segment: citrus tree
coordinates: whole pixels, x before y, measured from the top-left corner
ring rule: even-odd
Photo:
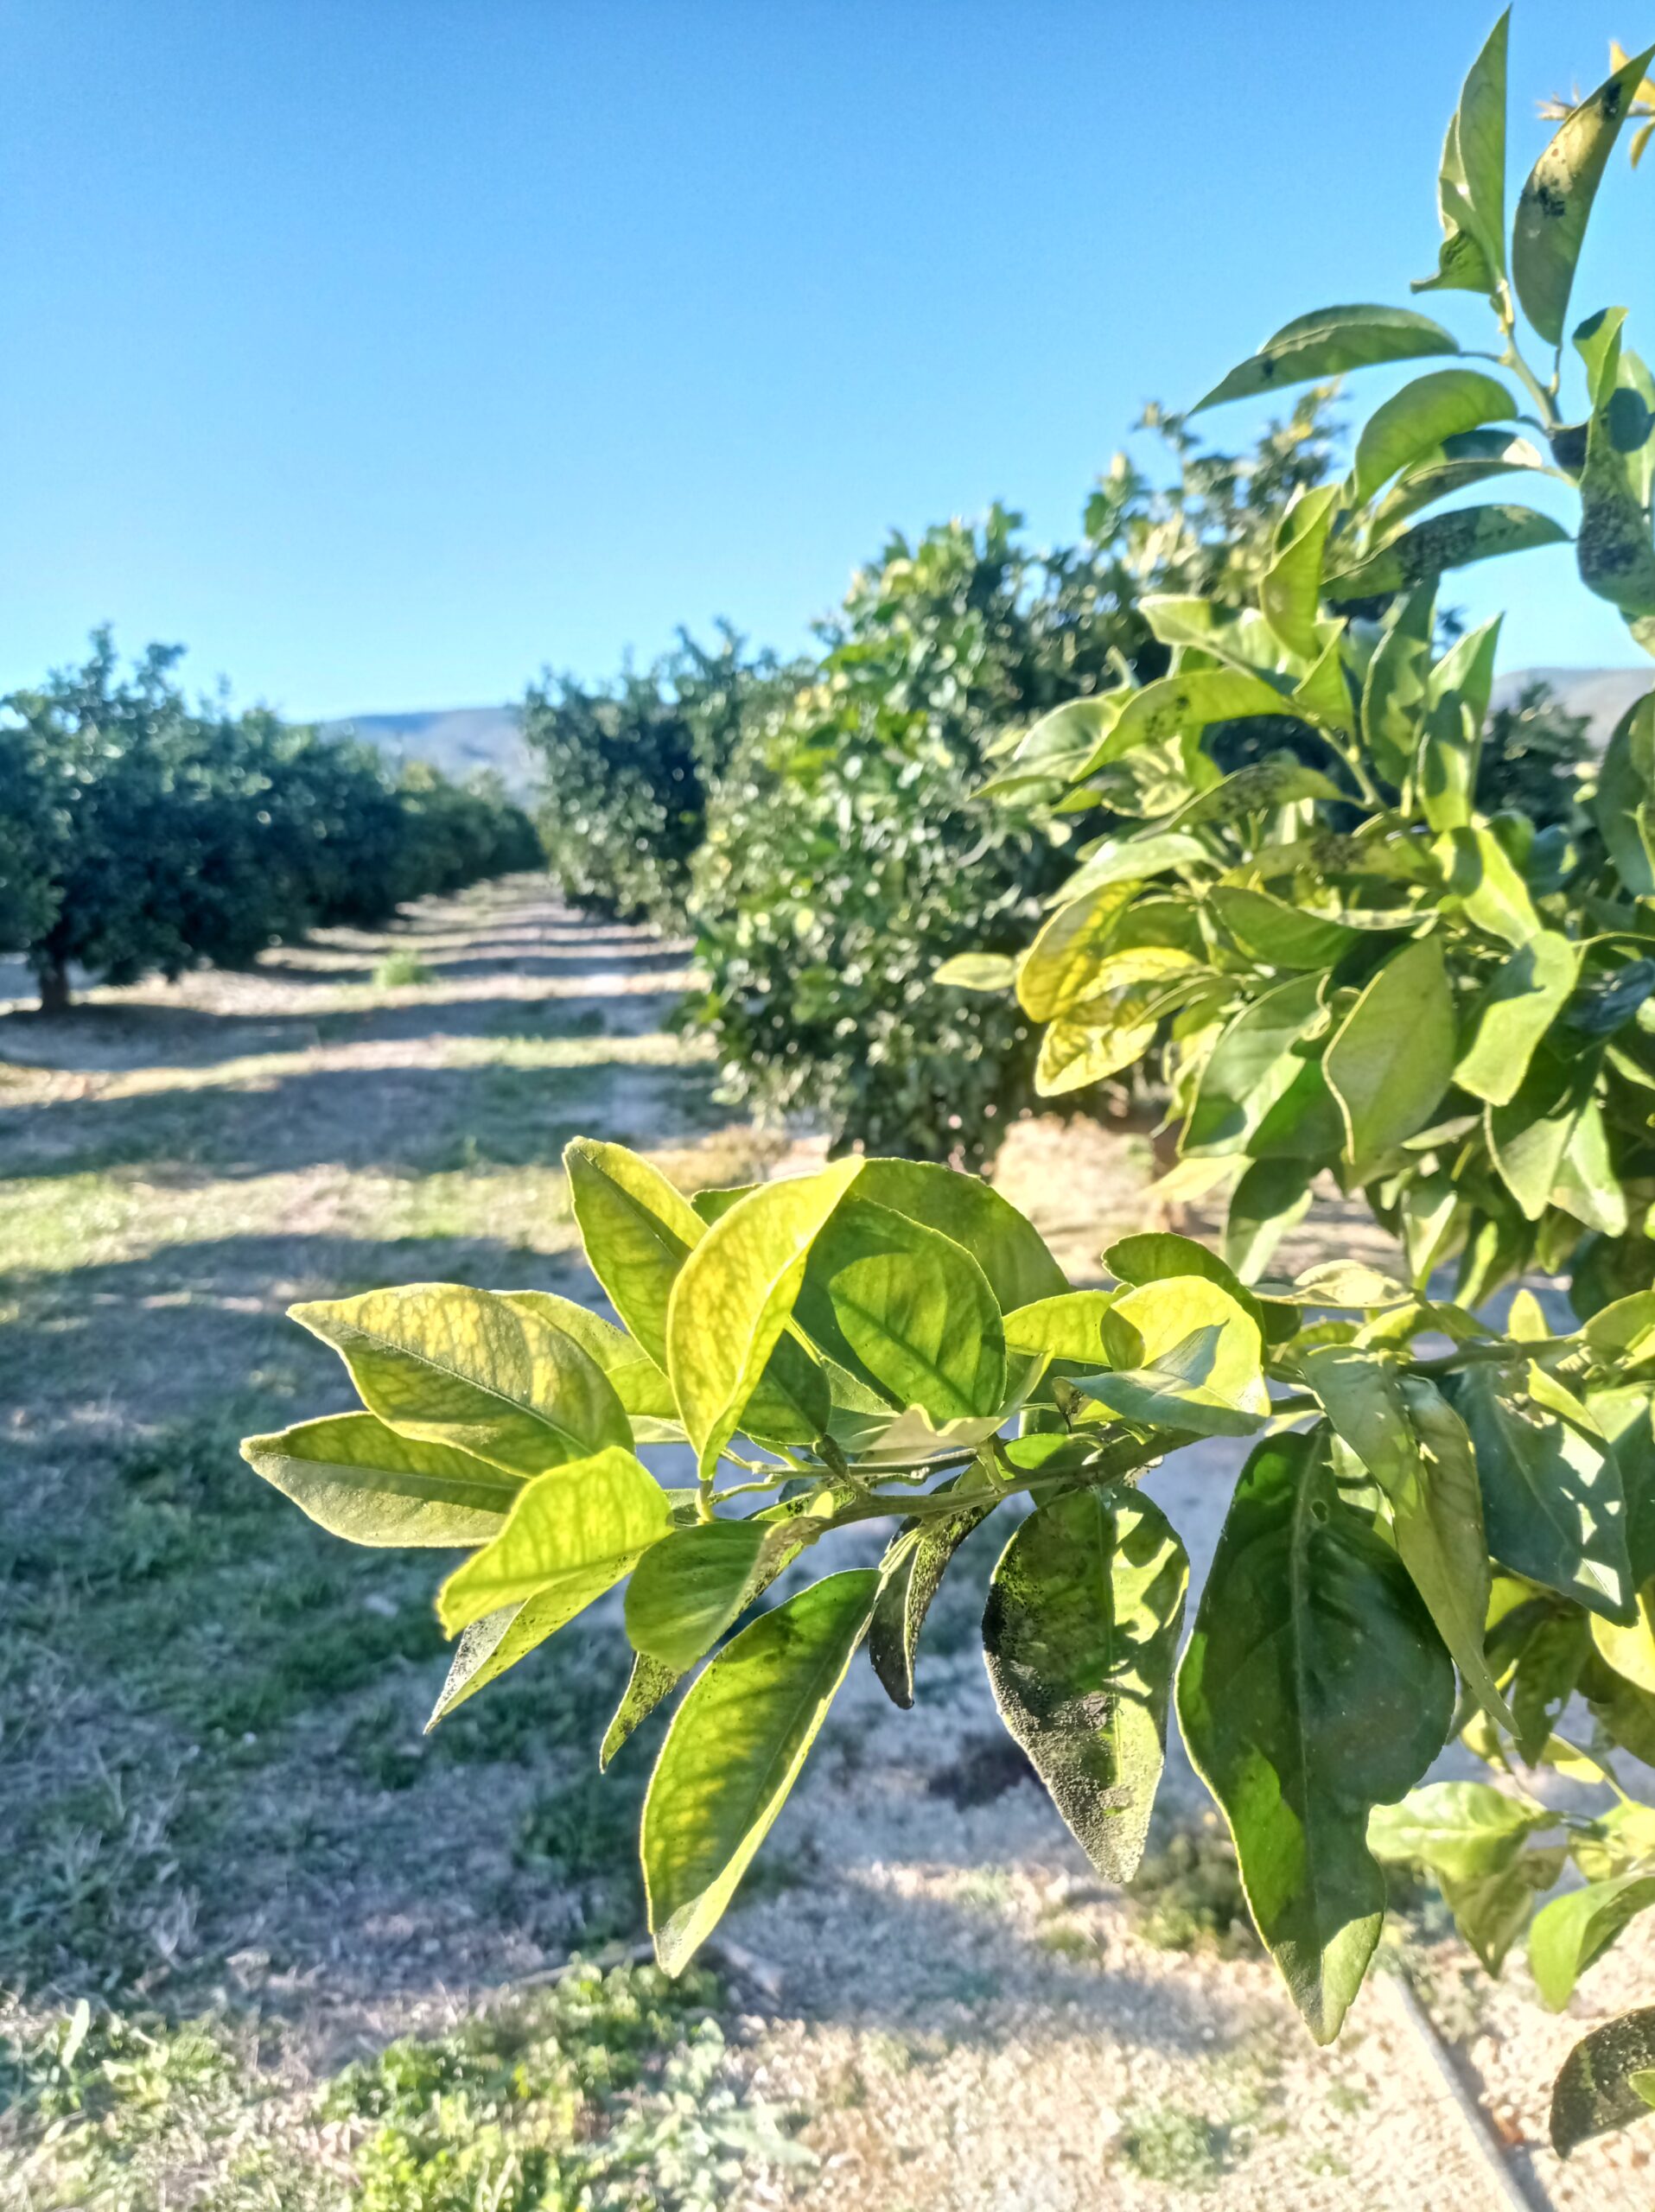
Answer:
[[[751,654],[728,625],[710,651],[680,630],[676,647],[643,671],[628,665],[613,683],[594,687],[548,671],[528,690],[523,709],[523,734],[541,771],[539,829],[551,872],[567,898],[595,912],[678,931],[685,925],[692,860],[704,836],[709,795],[726,770],[745,722],[800,678],[767,653]]]
[[[381,922],[401,901],[538,863],[538,844],[528,817],[493,782],[462,787],[420,763],[394,779],[373,748],[286,725],[264,708],[233,713],[221,702],[191,704],[173,674],[181,649],[153,645],[124,672],[108,630],[97,631],[83,665],[54,671],[41,686],[10,695],[0,728],[0,948],[23,952],[35,969],[47,1010],[67,1005],[71,963],[106,982],[123,984],[156,969],[170,978],[199,963],[244,964],[266,946],[320,924]]]
[[[853,1158],[799,1179],[688,1197],[621,1146],[577,1140],[565,1161],[587,1257],[620,1325],[559,1296],[424,1283],[295,1307],[293,1318],[341,1356],[361,1406],[245,1442],[251,1465],[324,1528],[356,1543],[461,1551],[436,1594],[440,1620],[458,1641],[434,1724],[620,1587],[633,1674],[597,1753],[607,1767],[647,1714],[678,1699],[642,1810],[641,1854],[657,1956],[678,1973],[715,1928],[782,1805],[859,1650],[897,1705],[911,1706],[925,1617],[964,1539],[996,1513],[1007,1531],[983,1619],[985,1657],[999,1711],[1098,1870],[1123,1882],[1142,1853],[1171,1714],[1232,1828],[1252,1916],[1314,2037],[1334,2037],[1372,1961],[1385,1912],[1387,1860],[1434,1866],[1462,1928],[1494,1966],[1525,1926],[1537,1984],[1552,2005],[1655,1893],[1655,1815],[1620,1793],[1611,1745],[1641,1746],[1655,1726],[1655,1654],[1646,1599],[1655,1560],[1655,1293],[1634,1294],[1560,1335],[1521,1305],[1503,1332],[1351,1266],[1251,1287],[1197,1243],[1168,1233],[1130,1236],[1109,1251],[1114,1287],[1073,1291],[1033,1225],[983,1182],[932,1163]],[[1213,1436],[1254,1440],[1187,1635],[1185,1545],[1142,1480],[1170,1452]],[[1481,1783],[1415,1787],[1466,1716],[1483,1754],[1589,1774],[1608,1801],[1596,1815],[1558,1815],[1526,1794]],[[1592,1745],[1565,1742],[1554,1724],[1576,1679],[1599,1719]],[[876,1566],[834,1540],[872,1522],[888,1535]],[[1538,1902],[1572,1859],[1587,1885]],[[674,1446],[665,1481],[640,1455]]]
[[[1532,1265],[1568,1273],[1582,1313],[1655,1278],[1649,1204],[1655,1196],[1655,696],[1639,701],[1615,731],[1584,805],[1551,804],[1550,822],[1489,802],[1485,749],[1498,620],[1439,648],[1439,580],[1465,564],[1563,540],[1563,526],[1515,496],[1444,506],[1470,488],[1562,482],[1577,500],[1580,579],[1622,613],[1631,638],[1655,651],[1655,547],[1651,531],[1655,387],[1615,306],[1575,319],[1570,295],[1593,199],[1647,57],[1626,62],[1564,119],[1505,221],[1505,18],[1469,75],[1442,159],[1440,267],[1416,289],[1474,294],[1492,315],[1492,346],[1480,352],[1414,308],[1338,305],[1289,322],[1200,400],[1202,410],[1334,372],[1435,357],[1361,425],[1347,476],[1304,493],[1281,521],[1270,563],[1251,594],[1153,596],[1143,613],[1174,657],[1162,679],[1068,706],[1026,730],[1003,761],[990,796],[1066,815],[1135,778],[1155,782],[1141,823],[1086,850],[1022,957],[943,977],[1006,990],[1044,1030],[1038,1083],[1047,1096],[1071,1094],[1152,1056],[1162,1067],[1181,1132],[1181,1187],[1228,1190],[1227,1257],[1243,1276],[1256,1274],[1325,1170],[1362,1193],[1400,1239],[1416,1285],[1454,1262],[1458,1298],[1471,1304]],[[1225,773],[1214,729],[1286,714],[1315,742]]]
[[[1005,723],[1163,670],[1168,655],[1139,611],[1149,588],[1212,589],[1264,566],[1276,523],[1295,491],[1320,480],[1331,447],[1322,393],[1314,391],[1241,454],[1207,450],[1182,425],[1151,410],[1176,463],[1174,481],[1161,485],[1118,454],[1087,502],[1081,543],[1039,554],[1022,537],[1019,516],[996,505],[979,525],[958,521],[888,542],[820,630],[821,664],[768,712],[750,716],[709,806],[691,904],[705,988],[686,1013],[715,1042],[729,1095],[773,1111],[810,1111],[826,1124],[835,1152],[853,1146],[976,1166],[992,1156],[1009,1123],[1034,1103],[1034,1028],[1016,1005],[928,988],[938,964],[974,945],[1003,954],[1022,944],[1069,867],[1068,846],[1085,824],[968,806]],[[1248,758],[1257,726],[1236,725],[1234,741]]]

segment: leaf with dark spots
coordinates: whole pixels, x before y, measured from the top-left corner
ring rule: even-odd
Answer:
[[[958,1514],[907,1522],[894,1541],[885,1561],[869,1635],[869,1656],[879,1680],[894,1705],[907,1710],[914,1703],[914,1662],[919,1635],[954,1554],[993,1509],[991,1504],[969,1508]],[[939,1493],[954,1488],[961,1478],[955,1476],[939,1487]]]
[[[1525,313],[1540,336],[1553,345],[1561,345],[1575,270],[1597,189],[1635,91],[1655,50],[1650,49],[1625,63],[1565,118],[1533,168],[1519,198],[1513,226],[1512,257],[1512,280]]]
[[[1013,1535],[996,1569],[983,1623],[985,1656],[996,1703],[1012,1736],[1025,1749],[1059,1810],[1100,1873],[1114,1882],[1129,1880],[1140,1859],[1164,1758],[1166,1718],[1189,1571],[1184,1548],[1157,1507],[1139,1494],[1115,1497],[1088,1488],[1060,1495],[1038,1508]]]

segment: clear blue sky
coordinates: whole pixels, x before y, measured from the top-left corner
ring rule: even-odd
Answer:
[[[155,636],[188,643],[191,671],[302,715],[477,703],[512,696],[544,661],[594,675],[724,613],[755,638],[792,647],[884,534],[1008,499],[1042,542],[1073,537],[1085,489],[1148,397],[1186,403],[1283,319],[1334,299],[1399,300],[1435,260],[1434,179],[1442,130],[1494,0],[5,0],[0,26],[8,111],[0,153],[1,689],[34,678],[108,618],[128,648]],[[1636,661],[1616,619],[1571,587],[1568,553],[1529,556],[1454,594],[1480,613],[1494,588],[1511,606],[1505,663]],[[1562,0],[1519,0],[1512,39],[1517,168],[1544,143],[1534,98],[1604,74],[1607,39],[1655,36],[1646,22]],[[1607,186],[1575,303],[1602,303],[1594,269],[1612,270],[1655,352],[1655,162],[1631,175],[1620,153]],[[1210,417],[1216,435],[1244,435],[1246,409]]]

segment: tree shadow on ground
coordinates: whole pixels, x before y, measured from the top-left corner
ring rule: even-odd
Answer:
[[[73,1456],[78,1442],[212,1410],[229,1398],[267,1397],[269,1415],[284,1420],[296,1396],[317,1413],[347,1402],[350,1394],[336,1357],[284,1317],[288,1304],[416,1281],[458,1281],[491,1287],[563,1289],[590,1281],[579,1254],[543,1255],[493,1237],[364,1237],[285,1233],[232,1236],[163,1246],[146,1256],[41,1274],[19,1269],[0,1274],[0,1296],[11,1313],[3,1330],[13,1423],[7,1454],[19,1478],[6,1486],[15,1503],[28,1494],[25,1462]]]
[[[436,981],[487,974],[557,976],[580,973],[662,972],[681,969],[691,956],[687,948],[665,947],[637,935],[612,938],[587,931],[570,938],[568,946],[549,945],[544,931],[521,939],[492,946],[472,937],[455,938],[455,957],[442,948],[416,938],[386,947],[391,952],[408,951],[421,958]],[[258,978],[321,988],[372,983],[380,954],[343,964],[264,957],[251,973]]]
[[[591,991],[554,995],[483,995],[316,1008],[314,1012],[269,1013],[143,1003],[85,1007],[49,1025],[29,1014],[0,1015],[0,1064],[55,1072],[111,1072],[151,1067],[202,1067],[273,1053],[299,1053],[321,1046],[481,1034],[551,1037],[657,1031],[683,994],[672,988],[615,992],[613,971],[594,970]]]
[[[485,1167],[553,1166],[571,1136],[596,1131],[621,1140],[665,1145],[712,1127],[718,1117],[710,1098],[716,1072],[704,1063],[629,1063],[621,1056],[571,1067],[532,1067],[492,1061],[479,1066],[319,1069],[252,1078],[246,1084],[55,1100],[41,1105],[0,1108],[0,1173],[15,1178],[63,1177],[143,1167],[151,1179],[256,1177],[323,1166],[418,1176]]]

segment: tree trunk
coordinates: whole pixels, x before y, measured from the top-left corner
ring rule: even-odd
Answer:
[[[37,969],[41,1013],[48,1015],[60,1015],[68,1012],[71,1002],[69,982],[67,963],[57,957],[48,956]]]

